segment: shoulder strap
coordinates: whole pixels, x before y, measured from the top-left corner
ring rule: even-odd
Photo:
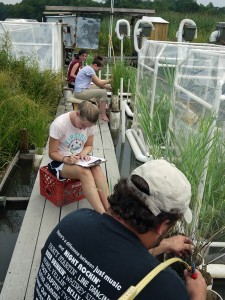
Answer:
[[[133,300],[142,290],[156,275],[170,265],[176,262],[181,262],[181,263],[185,264],[186,267],[190,267],[189,266],[186,262],[179,258],[171,258],[160,264],[149,273],[135,286],[130,286],[128,289],[118,300]]]

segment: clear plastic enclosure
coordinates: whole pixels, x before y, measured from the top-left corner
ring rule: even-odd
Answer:
[[[53,23],[25,22],[14,21],[4,21],[0,22],[0,43],[3,43],[6,32],[7,34],[8,32],[11,40],[12,48],[12,54],[17,57],[24,56],[29,56],[38,62],[41,69],[51,69],[55,71],[61,70],[62,64],[62,46],[61,25]]]

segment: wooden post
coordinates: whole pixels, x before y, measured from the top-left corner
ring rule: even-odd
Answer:
[[[24,129],[21,129],[21,134],[20,149],[20,153],[28,153],[28,133],[26,128],[22,128]]]

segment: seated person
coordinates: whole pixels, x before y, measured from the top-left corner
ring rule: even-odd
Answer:
[[[68,67],[67,76],[68,87],[74,89],[74,83],[77,75],[80,69],[82,68],[83,64],[83,63],[86,59],[88,54],[87,50],[83,49],[81,49],[75,57],[70,63]]]
[[[109,194],[108,184],[100,166],[98,165],[87,168],[77,165],[78,160],[88,160],[90,159],[88,155],[91,151],[93,146],[94,135],[97,129],[96,124],[98,120],[99,114],[98,108],[90,102],[84,101],[78,105],[78,110],[65,113],[57,117],[50,126],[49,151],[49,156],[52,160],[47,167],[52,174],[56,175],[59,180],[64,180],[65,178],[74,179],[79,179],[81,182],[83,192],[87,199],[95,210],[100,213],[105,212],[109,206],[107,198]]]
[[[112,88],[108,85],[111,81],[111,79],[106,80],[102,80],[97,77],[96,73],[100,70],[103,65],[103,58],[100,56],[95,57],[90,66],[86,66],[80,70],[80,71],[77,75],[75,82],[74,96],[79,99],[84,100],[89,100],[95,98],[99,104],[100,110],[100,118],[105,121],[110,122],[106,114],[106,105],[108,102],[107,93],[105,89],[110,90]],[[94,85],[90,85],[93,81]]]

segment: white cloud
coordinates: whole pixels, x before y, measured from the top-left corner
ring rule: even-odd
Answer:
[[[225,7],[225,1],[223,0],[197,0],[197,3],[199,4],[208,5],[211,1],[215,7]],[[12,4],[19,3],[23,0],[0,0],[0,2],[3,2],[5,4]],[[102,2],[104,0],[94,0],[98,2]]]
[[[23,0],[0,0],[0,2],[4,3],[5,4],[14,4],[19,3]]]
[[[214,6],[215,7],[225,7],[225,1],[223,0],[197,0],[198,5],[199,4],[202,4],[206,6],[207,5],[211,2]]]

